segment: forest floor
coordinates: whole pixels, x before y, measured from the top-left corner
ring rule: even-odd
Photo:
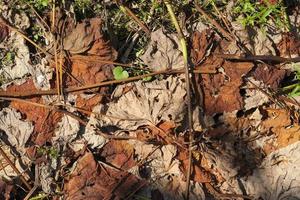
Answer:
[[[259,199],[266,200],[289,199],[300,199],[300,97],[300,2],[279,0],[243,1],[222,0],[186,1],[140,0],[135,1],[67,0],[63,1],[39,0],[0,0],[0,199],[68,199],[72,200],[87,199],[136,199],[140,200],[195,199]]]

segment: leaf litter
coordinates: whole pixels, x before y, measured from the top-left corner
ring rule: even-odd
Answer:
[[[31,104],[12,99],[8,104],[1,105],[0,117],[1,141],[6,153],[20,171],[27,169],[26,181],[39,188],[38,190],[56,199],[135,199],[139,197],[151,199],[182,199],[187,179],[188,163],[187,138],[186,83],[182,74],[156,76],[150,81],[124,82],[136,72],[102,61],[114,61],[121,57],[104,36],[103,29],[103,19],[96,17],[77,21],[69,16],[62,18],[61,11],[57,11],[56,31],[66,24],[65,33],[58,37],[65,52],[58,52],[63,55],[64,75],[64,87],[74,87],[108,81],[114,78],[125,81],[112,87],[107,87],[64,95],[63,101],[54,95],[42,96],[36,95],[26,98]],[[194,124],[198,123],[203,110],[206,126],[196,130],[192,158],[190,199],[216,199],[220,198],[239,199],[241,194],[258,199],[286,199],[299,198],[299,182],[297,174],[299,163],[297,153],[299,146],[299,120],[293,114],[290,107],[279,99],[272,92],[281,89],[282,83],[291,73],[285,64],[224,59],[219,54],[229,54],[244,55],[236,41],[226,41],[220,32],[206,26],[200,22],[190,25],[197,29],[191,34],[191,61],[196,69],[216,70],[217,74],[200,74],[193,88],[193,93],[198,87],[203,93],[202,99],[194,97]],[[57,81],[54,58],[48,55],[35,60],[31,55],[33,50],[18,33],[5,28],[0,22],[0,48],[13,50],[16,56],[12,65],[0,70],[8,72],[11,77],[0,86],[8,93],[13,93],[54,89]],[[155,71],[181,69],[184,65],[179,43],[176,35],[161,27],[152,30],[144,55],[136,59],[147,66],[149,71]],[[255,27],[252,34],[244,28],[232,22],[233,31],[250,51],[256,55],[288,55],[299,56],[299,47],[297,39],[277,32],[265,32]],[[25,12],[16,13],[4,6],[2,16],[15,27],[25,32],[33,24]],[[6,198],[14,192],[9,181],[17,179],[18,175],[1,157],[1,195]],[[52,53],[55,41],[49,40],[48,47]],[[49,107],[37,107],[34,103],[47,105]],[[32,180],[33,175],[39,180],[39,184]],[[199,105],[204,106],[199,111]]]

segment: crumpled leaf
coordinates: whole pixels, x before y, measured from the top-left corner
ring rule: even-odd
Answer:
[[[55,131],[55,135],[52,139],[55,143],[55,141],[65,144],[72,142],[77,136],[77,134],[80,128],[79,122],[75,119],[71,117],[64,115],[61,120],[58,124],[57,130]]]
[[[193,60],[193,63],[197,66],[204,58],[210,54],[210,49],[213,45],[213,43],[216,38],[214,32],[213,32],[209,29],[207,29],[201,32],[195,31],[197,32],[193,33],[192,43],[192,47],[191,56]]]
[[[25,121],[22,120],[22,118],[21,113],[17,112],[15,109],[9,108],[3,108],[0,112],[0,129],[2,129],[5,133],[9,142],[13,146],[20,152],[25,153],[25,145],[32,133],[34,128],[32,123]]]
[[[242,178],[241,182],[247,194],[252,195],[256,198],[261,198],[266,200],[279,199],[300,199],[300,173],[300,159],[299,155],[300,147],[300,142],[298,142],[272,153],[266,157],[264,161],[261,166],[254,171],[252,175],[246,178]]]
[[[46,141],[50,141],[51,138],[54,131],[55,126],[62,116],[62,114],[58,112],[52,111],[51,112],[47,109],[42,107],[38,107],[33,105],[27,104],[25,104],[21,102],[16,101],[12,101],[10,106],[20,111],[25,116],[28,121],[32,121],[34,124],[34,130],[33,139],[32,141],[36,144],[40,146],[44,144],[45,144]],[[35,88],[34,84],[32,79],[19,86],[14,85],[10,86],[7,90],[9,92],[18,92],[28,90],[34,90]],[[44,104],[47,100],[45,97],[45,99],[38,97],[33,97],[35,98],[27,99],[27,100],[38,103]]]
[[[101,19],[99,18],[91,18],[93,19],[84,20],[83,22],[76,25],[73,30],[70,31],[70,33],[67,33],[66,36],[63,41],[64,49],[70,51],[71,54],[78,54],[83,53],[90,49],[93,43],[93,42],[102,37],[101,30]]]
[[[106,105],[99,105],[93,109],[93,113],[100,113],[100,115],[92,115],[86,129],[84,136],[89,135],[94,136],[95,132],[92,127],[99,127],[103,131],[131,130],[135,130],[139,127],[145,125],[155,125],[163,121],[174,121],[178,123],[182,121],[184,116],[185,98],[186,92],[184,83],[180,77],[173,77],[171,76],[164,80],[158,80],[151,82],[143,83],[145,82],[140,81],[117,86],[113,94],[112,98],[117,100]],[[132,88],[124,94],[123,95],[124,88]],[[98,135],[94,137],[101,137],[102,137]]]
[[[245,102],[244,108],[247,110],[263,105],[265,103],[269,102],[269,97],[261,91],[255,88],[256,89],[245,89],[246,93],[244,97],[244,104]],[[253,83],[260,88],[264,88],[265,86],[264,84],[259,81],[254,80],[251,76],[249,79],[252,83]],[[253,86],[251,83],[247,82],[247,86],[250,88],[253,88]]]
[[[182,53],[179,49],[180,49],[180,47],[177,36],[176,34],[165,34],[162,28],[159,29],[151,33],[151,41],[145,53],[141,57],[141,58],[150,69],[154,71],[166,70],[167,69],[176,69],[183,68],[184,66],[183,58]]]
[[[261,124],[264,131],[268,133],[274,133],[275,139],[274,137],[269,139],[266,143],[264,147],[265,152],[268,154],[274,151],[300,141],[300,126],[297,124],[293,124],[289,113],[282,109],[272,110],[273,109],[269,110],[266,110],[268,115],[268,118],[264,120]]]
[[[255,55],[276,55],[277,50],[276,45],[277,44],[281,41],[282,37],[282,35],[281,31],[277,31],[273,29],[272,30],[262,31],[264,30],[257,28],[259,27],[255,27],[251,29],[246,29],[238,22],[232,22],[232,26],[237,36],[250,51]],[[228,48],[228,51],[232,51],[232,49]],[[237,48],[236,44],[235,47]],[[228,52],[223,52],[226,53]]]
[[[234,62],[225,61],[222,67],[224,70],[224,74],[217,74],[212,76],[205,74],[202,75],[204,84],[204,106],[206,114],[212,114],[226,112],[231,112],[235,110],[239,110],[243,108],[244,104],[242,97],[240,93],[240,87],[243,82],[242,77],[248,73],[252,69],[253,65],[252,63],[238,62]]]
[[[65,181],[64,189],[65,199],[79,200],[84,199],[96,200],[101,199],[122,199],[126,197],[130,194],[135,193],[138,188],[144,185],[143,181],[138,180],[137,178],[130,174],[125,172],[113,170],[104,166],[100,166],[94,159],[93,154],[87,151],[77,162],[74,171],[70,175],[69,179]]]
[[[273,66],[265,65],[258,65],[258,66],[255,70],[252,75],[255,79],[261,81],[265,84],[269,86],[274,90],[277,90],[280,85],[280,83],[286,75],[287,73],[287,71],[282,69],[279,69]]]

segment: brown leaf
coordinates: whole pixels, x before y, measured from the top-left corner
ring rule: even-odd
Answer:
[[[253,67],[253,63],[240,62],[242,63],[225,61],[222,66],[225,72],[226,76],[221,74],[213,75],[203,75],[204,95],[204,102],[205,112],[210,115],[215,113],[230,112],[242,109],[244,104],[242,97],[240,94],[240,87],[242,83],[242,76],[246,75]]]
[[[78,160],[75,168],[66,182],[64,188],[64,192],[66,195],[66,199],[79,200],[86,199],[90,200],[109,199],[120,199],[124,198],[130,194],[134,193],[145,184],[143,181],[141,181],[132,175],[126,172],[117,171],[110,168],[106,168],[100,165],[95,161],[92,153],[86,151],[85,155]]]
[[[102,151],[101,156],[105,158],[108,163],[110,163],[119,168],[126,169],[128,169],[136,165],[136,163],[133,159],[132,154],[133,156],[134,149],[132,145],[125,141],[112,140],[103,147]]]
[[[282,56],[290,56],[294,54],[299,55],[300,53],[300,40],[296,38],[292,35],[294,34],[287,33],[289,34],[284,34],[282,39],[278,45],[278,49],[279,49],[281,57]]]
[[[253,73],[253,77],[257,80],[262,81],[267,85],[269,85],[272,89],[277,90],[280,84],[280,83],[286,75],[286,70],[280,69],[277,68],[272,66],[266,65],[258,65],[258,66]]]
[[[76,106],[84,109],[90,111],[92,111],[93,107],[100,103],[102,99],[102,96],[98,94],[88,99],[84,99],[84,98],[80,96],[82,95],[78,95],[76,101]]]
[[[83,53],[90,49],[94,42],[100,38],[102,37],[101,30],[101,19],[97,18],[94,18],[85,20],[81,23],[77,24],[71,32],[67,34],[65,38],[63,40],[64,49],[68,51],[72,54],[76,54]]]
[[[269,109],[267,110],[268,118],[262,122],[262,126],[267,132],[271,132],[272,133],[276,136],[275,140],[269,140],[264,146],[264,151],[268,154],[274,151],[287,146],[296,142],[300,141],[300,126],[297,124],[292,125],[292,119],[291,121],[290,115],[286,110],[280,109]]]
[[[207,29],[201,32],[201,33],[198,31],[195,32],[192,37],[192,49],[191,54],[193,62],[196,65],[202,61],[202,60],[205,56],[206,55],[209,48],[212,44],[215,39],[215,34],[211,30]]]
[[[5,22],[1,22],[0,20],[0,42],[1,42],[8,36],[9,32],[8,28],[7,27],[4,23]]]
[[[191,176],[191,180],[193,180],[197,182],[202,183],[210,182],[212,181],[212,177],[210,173],[206,171],[196,163],[192,166]],[[189,159],[187,151],[181,151],[179,154],[178,158],[182,163],[182,170],[185,175],[188,167]]]
[[[46,141],[50,141],[50,137],[51,138],[54,131],[55,126],[62,116],[62,114],[57,112],[51,112],[48,109],[17,101],[12,101],[10,105],[14,108],[18,110],[24,115],[26,119],[33,122],[34,124],[34,135],[35,139],[34,142],[38,145],[43,145]],[[29,90],[35,90],[35,87],[32,80],[28,80],[28,81],[21,85],[17,86],[18,85],[13,85],[9,87],[8,87],[7,91],[10,92],[17,92]],[[36,103],[44,104],[44,102],[42,98],[38,97],[33,97],[35,98],[28,99],[26,100]]]

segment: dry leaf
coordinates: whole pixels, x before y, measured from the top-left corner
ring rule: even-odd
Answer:
[[[50,141],[51,138],[54,131],[55,126],[62,116],[62,114],[54,111],[52,112],[45,108],[32,105],[21,102],[16,101],[12,101],[10,106],[18,110],[25,116],[28,121],[32,121],[34,124],[34,133],[35,139],[33,140],[36,144],[41,146],[41,145],[45,144],[46,141]],[[32,80],[29,80],[23,84],[19,86],[14,85],[8,88],[7,92],[17,92],[29,90],[35,90],[35,87]],[[35,98],[27,99],[28,100],[37,103],[45,104],[42,98],[38,97],[33,97]]]
[[[78,160],[75,168],[66,182],[64,188],[65,198],[75,200],[87,199],[91,200],[108,199],[122,199],[126,197],[130,194],[135,193],[139,188],[145,184],[144,182],[139,180],[135,177],[129,173],[113,170],[100,165],[95,161],[92,153],[86,152],[84,156]]]
[[[183,68],[184,66],[183,60],[182,53],[179,49],[180,49],[178,39],[176,34],[165,34],[162,28],[159,29],[151,33],[151,41],[146,51],[142,57],[141,55],[141,58],[150,69],[154,71],[157,71],[169,69],[174,69]]]
[[[71,54],[78,54],[83,53],[90,49],[94,42],[100,38],[102,37],[101,30],[101,19],[97,18],[93,18],[91,19],[85,20],[81,23],[77,24],[72,31],[70,31],[63,40],[63,46],[65,50],[70,51]]]
[[[269,86],[274,90],[277,90],[280,85],[281,82],[286,75],[287,73],[287,71],[282,69],[279,69],[273,66],[258,64],[257,68],[255,70],[252,75],[256,80],[261,81],[265,84]]]
[[[206,56],[210,53],[209,48],[212,46],[215,39],[215,33],[208,29],[204,30],[206,31],[199,32],[197,31],[193,33],[192,40],[192,47],[191,56],[193,60],[194,65],[196,65],[200,63],[205,57]]]

